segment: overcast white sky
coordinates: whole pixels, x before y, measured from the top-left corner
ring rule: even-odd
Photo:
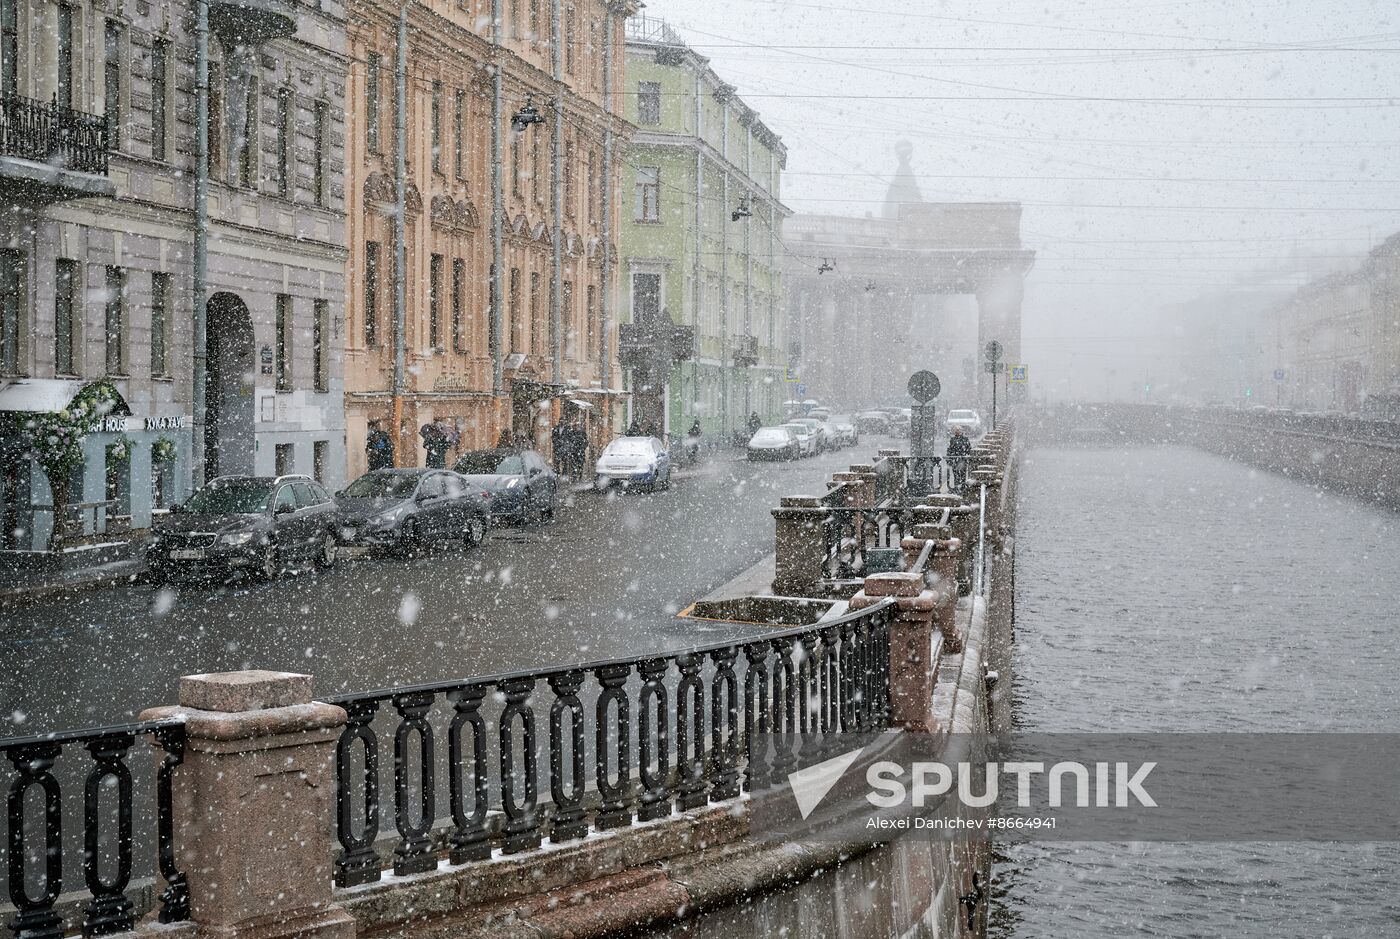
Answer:
[[[645,13],[671,22],[786,142],[790,150],[785,201],[800,211],[877,212],[895,162],[891,146],[901,136],[912,141],[924,196],[931,200],[1018,200],[1024,203],[1023,239],[1040,254],[1024,300],[1026,353],[1040,382],[1066,381],[1074,351],[1076,370],[1125,364],[1125,381],[1151,345],[1115,338],[1159,334],[1155,309],[1254,275],[1261,283],[1299,283],[1297,254],[1314,255],[1320,265],[1343,266],[1400,227],[1400,97],[1400,48],[1400,5],[1391,0],[1271,0],[1233,4],[1217,0],[952,0],[914,3],[886,0],[649,0]]]

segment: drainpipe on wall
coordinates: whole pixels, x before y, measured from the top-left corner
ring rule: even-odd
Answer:
[[[491,328],[489,337],[491,350],[491,395],[499,408],[505,385],[504,363],[501,359],[501,330],[505,324],[501,314],[501,286],[504,282],[501,270],[505,263],[505,191],[501,182],[501,153],[503,146],[501,131],[505,108],[505,81],[503,61],[501,54],[501,0],[491,0],[491,43],[496,54],[496,63],[491,71]]]
[[[553,206],[551,287],[551,334],[552,380],[555,385],[562,384],[563,347],[564,341],[562,315],[562,223],[564,195],[562,185],[564,94],[562,59],[562,0],[554,0],[551,4],[552,60],[552,72],[555,83],[552,143],[551,193]]]
[[[402,428],[405,385],[406,242],[405,237],[406,209],[406,141],[408,7],[400,7],[397,33],[395,79],[395,177],[397,200],[393,218],[393,234],[395,255],[393,329],[394,351],[392,397],[392,415],[397,465],[415,465],[416,459],[406,462],[409,448],[403,444],[404,436]]]
[[[722,427],[724,438],[729,439],[731,428],[729,394],[730,376],[727,364],[730,350],[729,343],[728,224],[726,220],[731,207],[730,196],[730,178],[728,166],[728,111],[727,100],[721,103],[721,118],[722,122],[721,145],[723,182],[720,214],[721,238],[721,347],[719,356]]]
[[[195,129],[193,145],[194,177],[193,195],[194,231],[192,285],[193,328],[192,349],[192,443],[190,458],[190,490],[200,487],[206,478],[205,452],[207,389],[207,317],[206,296],[208,212],[208,67],[208,0],[195,0],[196,76],[195,101]]]
[[[693,379],[693,414],[698,417],[701,400],[700,377],[701,326],[704,301],[704,288],[702,274],[704,203],[703,108],[701,71],[697,70],[694,77],[694,130],[696,141],[695,166],[695,191],[693,281],[694,300],[693,305],[694,312],[693,321],[695,340],[692,371]]]
[[[502,19],[501,0],[492,0],[492,39],[495,57],[493,73],[492,122],[492,252],[493,260],[490,291],[490,349],[492,360],[492,394],[498,408],[503,390],[502,331],[503,275],[504,253],[503,236],[504,214],[504,197],[501,167],[503,150],[503,100]]]
[[[612,306],[611,279],[611,248],[613,205],[613,188],[612,184],[614,139],[613,124],[613,50],[616,24],[613,9],[605,8],[603,66],[604,86],[603,90],[604,138],[602,177],[602,259],[600,275],[600,321],[601,383],[604,392],[607,431],[610,435],[613,425],[613,409],[610,331]]]

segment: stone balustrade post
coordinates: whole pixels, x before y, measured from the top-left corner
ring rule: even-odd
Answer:
[[[873,464],[851,464],[847,473],[838,475],[851,479],[859,484],[859,501],[853,504],[864,506],[873,506],[875,502],[875,485],[876,475]]]
[[[922,574],[909,572],[874,574],[866,577],[863,588],[850,600],[850,609],[857,610],[872,606],[888,597],[895,597],[897,608],[890,630],[890,658],[891,726],[911,731],[936,732],[939,728],[933,713],[933,698],[943,638],[933,627],[934,598],[931,591],[924,589]]]
[[[915,527],[915,538],[933,540],[934,546],[925,580],[934,597],[934,624],[943,637],[945,650],[954,653],[961,652],[962,641],[956,625],[956,609],[958,594],[958,573],[963,554],[963,542],[952,536],[950,526],[924,524]]]
[[[777,596],[815,597],[821,594],[822,565],[826,557],[829,529],[832,523],[829,511],[818,497],[783,497],[779,508],[772,510],[776,525],[775,546],[775,575],[772,587]]]
[[[312,676],[268,671],[245,671],[187,676],[180,679],[178,706],[149,709],[141,715],[144,720],[178,718],[186,724],[185,760],[173,779],[175,842],[181,868],[188,877],[191,918],[202,936],[234,939],[355,939],[354,918],[333,902],[331,856],[336,785],[334,771],[335,746],[347,717],[343,708],[312,701]]]

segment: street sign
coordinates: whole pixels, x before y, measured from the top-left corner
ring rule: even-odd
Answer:
[[[921,370],[914,373],[909,380],[907,387],[908,392],[913,399],[920,404],[924,404],[938,396],[941,390],[941,382],[935,374],[927,370]]]
[[[1023,363],[1018,365],[1008,365],[1008,380],[1012,383],[1026,383],[1028,380],[1028,366]]]
[[[1285,380],[1286,376],[1286,371],[1282,369],[1274,369],[1273,376],[1274,380],[1279,381]]]
[[[806,385],[801,383],[797,384],[795,389],[796,395],[800,398],[805,397],[806,393]]]
[[[984,369],[986,372],[994,375],[999,372],[1000,366],[998,362],[994,361],[984,362]]]
[[[789,363],[785,370],[784,380],[789,383],[796,383],[800,381],[799,372],[798,368]]]
[[[985,358],[994,362],[999,360],[1003,353],[1002,345],[997,340],[992,340],[987,343],[985,347]]]

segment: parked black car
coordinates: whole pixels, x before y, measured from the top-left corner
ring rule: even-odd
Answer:
[[[307,476],[255,477],[251,476],[219,476],[194,492],[184,503],[173,507],[169,515],[155,523],[147,545],[147,564],[153,579],[162,580],[179,571],[221,572],[226,574],[242,571],[268,578],[276,577],[288,564],[314,563],[328,568],[336,559],[339,512],[325,489]]]
[[[455,462],[454,469],[471,483],[483,488],[492,518],[522,523],[535,518],[552,520],[560,481],[542,455],[533,449],[512,448],[467,451]]]
[[[470,548],[483,540],[490,517],[486,502],[479,489],[455,472],[437,469],[400,468],[372,471],[360,477],[335,496],[341,515],[341,538],[346,544],[366,548],[387,548],[409,555],[433,541],[444,540],[463,541]]]

